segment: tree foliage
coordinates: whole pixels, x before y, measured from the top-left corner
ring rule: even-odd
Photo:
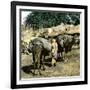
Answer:
[[[32,11],[32,13],[31,13],[27,16],[25,21],[26,25],[31,25],[31,27],[35,27],[36,29],[41,28],[46,28],[59,25],[62,23],[67,24],[71,24],[76,25],[80,24],[80,13],[77,13],[73,12],[75,13],[69,12],[58,12],[48,11],[50,12],[46,11]]]

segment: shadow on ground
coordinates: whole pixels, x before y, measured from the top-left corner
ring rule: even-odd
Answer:
[[[34,68],[33,62],[31,65],[30,65],[23,66],[21,69],[24,70],[22,71],[26,73],[27,74],[31,74],[29,73],[34,74],[33,72]],[[47,59],[45,59],[44,65],[47,67],[52,67],[51,62],[51,58]],[[61,60],[57,60],[57,62],[62,62],[62,60],[60,61]],[[37,69],[36,67],[35,69]],[[60,58],[59,57],[59,59],[60,59]]]

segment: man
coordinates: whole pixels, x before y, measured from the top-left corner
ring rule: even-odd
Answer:
[[[57,55],[58,47],[57,43],[55,39],[52,39],[51,44],[52,48],[51,53],[52,51],[52,67],[53,65],[56,66]]]

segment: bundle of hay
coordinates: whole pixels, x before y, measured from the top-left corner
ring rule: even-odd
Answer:
[[[65,33],[67,34],[76,34],[76,33],[80,34],[80,25],[76,26],[72,26],[74,27],[70,28],[70,30]]]

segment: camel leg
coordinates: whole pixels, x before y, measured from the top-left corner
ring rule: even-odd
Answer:
[[[43,69],[44,70],[45,70],[44,63],[45,56],[43,54],[42,56],[41,62]]]
[[[39,60],[37,65],[39,66],[37,66],[38,70],[38,75],[42,75],[41,74],[40,66],[41,67]]]
[[[33,56],[33,75],[35,75],[36,64],[35,59],[34,53],[32,54]]]

